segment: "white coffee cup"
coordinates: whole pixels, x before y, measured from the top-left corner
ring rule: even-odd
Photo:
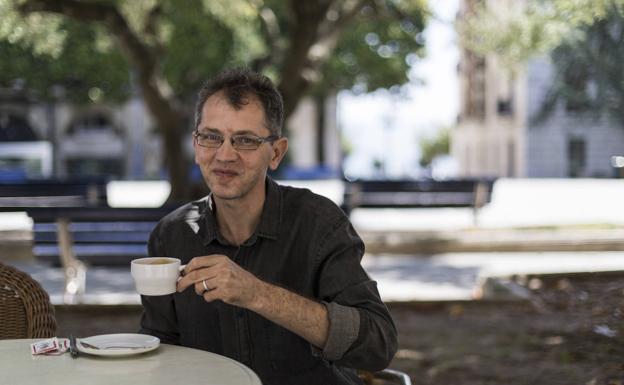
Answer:
[[[161,257],[150,257],[132,260],[131,265],[131,274],[135,282],[136,289],[139,294],[151,296],[166,295],[176,292],[176,286],[180,272],[181,261],[177,258]]]

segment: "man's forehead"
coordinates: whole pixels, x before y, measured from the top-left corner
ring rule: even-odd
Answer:
[[[266,114],[262,105],[257,97],[252,94],[247,98],[241,99],[244,103],[238,108],[232,105],[225,94],[222,92],[211,95],[204,104],[200,122],[197,128],[201,130],[220,132],[226,128],[237,133],[251,133],[257,135],[264,135],[266,131],[270,133],[270,129],[266,125]],[[228,119],[232,117],[229,112],[235,112],[239,119],[236,124]],[[240,127],[234,127],[239,125],[243,125]]]

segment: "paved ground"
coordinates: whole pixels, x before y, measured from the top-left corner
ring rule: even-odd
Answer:
[[[621,252],[557,252],[539,253],[458,253],[421,256],[389,255],[367,255],[363,261],[363,265],[372,278],[376,280],[383,299],[389,302],[455,300],[470,300],[487,277],[504,277],[512,275],[576,272],[609,271],[624,270],[624,258]],[[90,304],[135,304],[139,302],[139,298],[135,291],[128,267],[92,267],[88,270],[86,294],[79,302]],[[56,304],[63,304],[63,271],[59,268],[22,262],[10,262],[14,265],[30,274],[41,283],[51,296],[52,302]]]
[[[560,180],[500,179],[495,184],[491,203],[482,209],[476,218],[471,209],[423,209],[355,210],[352,215],[354,226],[368,239],[382,239],[383,248],[371,249],[376,255],[366,255],[363,264],[373,279],[377,280],[382,297],[387,301],[418,301],[470,299],[478,286],[486,277],[516,274],[624,270],[624,260],[622,252],[607,250],[621,250],[622,229],[624,225],[624,206],[619,202],[624,194],[624,180]],[[108,268],[94,267],[88,271],[86,294],[82,301],[86,303],[138,303],[138,297],[135,293],[128,268]],[[505,243],[504,252],[439,253],[438,248],[426,255],[420,255],[424,242],[433,232],[438,240],[450,234],[464,246],[477,243]],[[41,281],[52,297],[53,302],[62,303],[63,275],[61,269],[12,261]],[[567,239],[565,252],[521,251],[517,229],[526,226],[539,230],[524,240],[524,244],[535,245],[545,240],[561,243]],[[30,231],[33,222],[23,213],[0,213],[0,234],[8,234],[12,231]],[[320,181],[306,186],[337,201],[341,196],[340,184]],[[421,250],[410,248],[392,255],[384,254],[397,236],[405,244],[417,244]],[[580,251],[593,240],[602,242],[604,251],[596,252]],[[13,256],[11,243],[0,236],[0,261],[4,250],[10,250]],[[551,233],[553,227],[573,227],[573,232]],[[143,193],[139,187],[132,187],[136,197]],[[502,236],[512,229],[511,238]],[[456,251],[446,243],[447,250]]]
[[[607,271],[624,270],[624,260],[622,252],[508,252],[504,253],[455,253],[420,256],[379,255],[366,257],[363,264],[373,279],[377,280],[382,297],[387,301],[423,301],[446,300],[467,300],[473,298],[483,282],[489,277],[505,277],[516,275]]]

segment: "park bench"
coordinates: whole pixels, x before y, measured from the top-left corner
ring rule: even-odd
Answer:
[[[25,208],[26,213],[33,219],[33,254],[39,260],[55,264],[62,263],[63,254],[72,253],[75,257],[91,265],[126,265],[134,258],[147,256],[147,241],[150,233],[157,221],[173,209],[169,207],[151,208],[113,208],[105,206],[100,207],[83,207]]]
[[[129,266],[130,260],[147,256],[147,243],[149,234],[156,224],[158,220],[174,209],[173,207],[143,208],[113,208],[106,206],[88,206],[84,207],[21,207],[33,221],[33,255],[38,262],[63,268],[65,276],[64,303],[77,303],[86,290],[86,273],[89,266]]]
[[[471,207],[476,210],[490,201],[494,179],[461,179],[459,180],[398,180],[380,181],[362,180],[345,182],[343,209],[348,215],[354,209],[359,207],[366,208],[419,208],[442,207]]]
[[[84,293],[86,273],[88,265],[127,266],[132,259],[147,256],[147,243],[149,234],[159,220],[175,208],[169,206],[153,208],[111,208],[106,203],[106,186],[104,182],[82,181],[53,181],[29,181],[18,183],[0,183],[0,211],[25,212],[33,221],[33,255],[38,262],[50,265],[63,267],[65,274],[65,290],[66,302],[70,302]]]
[[[16,182],[0,182],[0,207],[3,211],[7,211],[12,208],[29,207],[80,207],[101,205],[106,204],[106,180],[102,179],[78,180],[62,180],[51,179],[47,180],[31,180]]]

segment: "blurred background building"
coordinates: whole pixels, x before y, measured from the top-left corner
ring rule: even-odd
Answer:
[[[40,102],[24,93],[4,89],[0,97],[0,179],[11,180],[46,178],[82,178],[105,177],[115,179],[158,179],[164,176],[161,136],[157,134],[154,123],[141,98],[134,97],[119,105],[109,104],[91,104],[79,105],[68,102],[48,103]],[[322,170],[334,177],[340,171],[341,154],[340,143],[336,121],[336,97],[324,99],[320,106],[310,98],[304,99],[289,121],[290,157],[290,166],[286,173],[293,177],[317,174]],[[191,127],[187,128],[188,139],[184,148],[187,159],[192,157]]]
[[[587,103],[571,100],[558,100],[550,106],[549,93],[557,80],[557,70],[548,56],[534,58],[521,68],[512,69],[503,63],[496,54],[478,55],[462,47],[459,66],[460,84],[460,110],[457,127],[452,134],[451,154],[457,158],[460,176],[533,177],[612,177],[616,176],[611,160],[614,156],[624,153],[624,131],[619,123],[602,110],[598,112]],[[476,5],[484,2],[473,0],[462,0],[458,17],[462,19],[474,13]],[[580,79],[575,73],[569,73],[565,81],[583,91],[593,85],[586,79]],[[504,6],[508,0],[499,0],[494,2],[489,2],[490,6]]]

